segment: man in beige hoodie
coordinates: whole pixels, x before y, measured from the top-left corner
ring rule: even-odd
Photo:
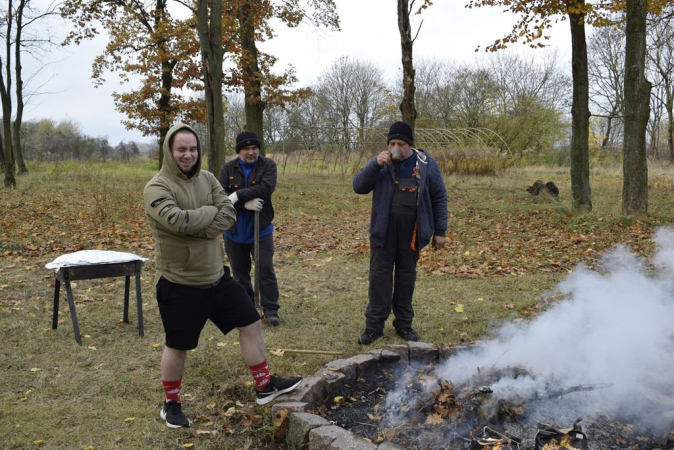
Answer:
[[[170,129],[163,144],[163,167],[147,184],[144,190],[145,213],[155,242],[155,255],[157,300],[166,336],[166,340],[161,362],[162,379],[165,392],[165,401],[160,414],[170,428],[189,427],[190,422],[182,411],[180,393],[187,351],[197,347],[200,334],[207,320],[211,320],[225,335],[236,328],[239,332],[242,355],[253,376],[258,404],[267,404],[281,394],[294,390],[300,383],[301,377],[285,378],[270,375],[266,357],[266,348],[259,315],[245,289],[230,276],[229,268],[223,265],[224,253],[219,236],[236,225],[236,211],[219,182],[210,172],[201,170],[202,154],[196,131],[184,124],[179,124]]]

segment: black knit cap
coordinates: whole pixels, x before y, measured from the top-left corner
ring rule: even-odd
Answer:
[[[394,139],[398,139],[403,141],[412,146],[414,145],[414,141],[413,132],[409,124],[403,121],[399,121],[391,125],[387,138],[387,143]]]
[[[258,136],[253,132],[247,131],[243,131],[237,135],[236,140],[236,153],[238,154],[241,149],[250,145],[255,145],[260,148],[260,142]]]

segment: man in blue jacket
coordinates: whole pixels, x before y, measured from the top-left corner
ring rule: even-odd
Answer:
[[[369,161],[354,177],[353,188],[358,195],[373,192],[370,232],[369,302],[366,311],[366,329],[357,342],[362,345],[369,345],[383,335],[384,325],[392,310],[395,317],[393,325],[398,335],[408,341],[416,341],[420,338],[412,326],[414,315],[412,300],[416,278],[416,267],[420,250],[431,241],[434,248],[439,249],[445,245],[447,225],[447,194],[438,163],[425,151],[414,148],[414,136],[410,125],[404,122],[396,122],[390,128],[387,138],[388,150],[383,151]]]
[[[280,323],[278,312],[279,308],[279,290],[273,263],[274,248],[273,235],[274,227],[272,222],[274,215],[272,197],[277,181],[277,166],[273,160],[260,155],[260,140],[254,132],[244,131],[236,136],[236,148],[237,157],[222,166],[218,179],[234,205],[237,215],[236,229],[224,233],[225,247],[233,272],[235,280],[242,284],[252,299],[254,295],[250,274],[254,249],[254,211],[259,212],[259,261],[254,262],[258,266],[260,277],[260,302],[267,324],[275,326]]]

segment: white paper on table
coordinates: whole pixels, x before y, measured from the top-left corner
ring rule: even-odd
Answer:
[[[129,253],[111,251],[91,250],[84,250],[60,256],[53,261],[45,265],[45,268],[57,271],[62,267],[86,265],[111,264],[135,261],[146,261],[149,259]]]

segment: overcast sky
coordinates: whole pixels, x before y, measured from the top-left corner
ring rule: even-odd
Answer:
[[[400,56],[400,38],[397,30],[396,0],[335,0],[341,20],[341,32],[331,32],[305,24],[291,30],[278,23],[274,23],[278,37],[262,45],[263,50],[279,57],[278,71],[290,63],[294,66],[299,79],[298,87],[310,85],[338,58],[344,56],[370,61],[383,69],[389,81],[396,80],[401,69]],[[126,92],[134,86],[120,85],[116,74],[106,74],[107,83],[95,89],[91,77],[91,64],[94,57],[102,52],[107,40],[102,36],[93,41],[55,51],[50,57],[51,62],[30,84],[33,89],[44,83],[40,90],[47,94],[32,98],[26,108],[24,120],[51,118],[58,121],[70,119],[78,123],[82,132],[93,137],[107,137],[113,146],[121,140],[152,141],[135,130],[126,130],[121,123],[123,116],[115,110],[111,92]],[[439,0],[419,16],[414,16],[415,31],[423,18],[423,25],[414,46],[414,58],[435,58],[471,63],[476,57],[475,49],[478,45],[483,48],[502,36],[512,27],[515,17],[501,12],[497,8],[465,9],[463,0]],[[570,35],[567,22],[561,22],[552,29],[553,47],[559,51],[562,65],[568,65],[570,56]],[[54,22],[50,27],[56,35],[64,36],[66,24]],[[528,53],[526,46],[517,43],[513,50]],[[34,66],[26,60],[25,73],[34,70]]]

